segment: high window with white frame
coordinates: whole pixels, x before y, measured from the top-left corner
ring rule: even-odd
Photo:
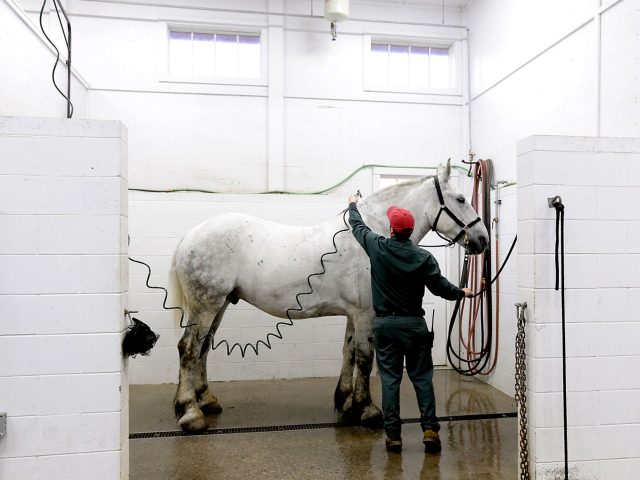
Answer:
[[[222,31],[218,32],[203,32],[179,30],[169,30],[169,50],[168,73],[173,76],[195,79],[209,78],[214,79],[259,79],[262,74],[262,62],[260,34]]]
[[[391,40],[369,37],[365,43],[365,89],[413,93],[458,94],[460,89],[457,72],[459,68],[459,45],[454,41],[451,45],[432,43],[425,41],[409,41]]]

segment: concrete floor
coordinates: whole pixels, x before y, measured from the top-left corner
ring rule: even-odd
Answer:
[[[517,423],[515,418],[449,421],[441,424],[442,454],[432,455],[423,453],[419,424],[403,425],[404,448],[402,454],[387,453],[384,447],[384,431],[359,427],[327,428],[271,432],[221,434],[201,436],[136,439],[130,440],[130,480],[268,479],[414,479],[418,478],[459,480],[472,479],[510,480],[517,477]],[[212,392],[218,396],[223,412],[209,419],[209,428],[247,427],[335,422],[332,396],[337,378],[315,378],[290,380],[212,383]],[[516,412],[513,399],[478,380],[461,376],[450,370],[437,370],[434,377],[438,416]],[[172,401],[176,385],[131,386],[130,395],[130,433],[176,431],[178,427],[172,411]],[[401,411],[403,419],[419,417],[415,396],[409,380],[405,377],[401,392]],[[372,395],[376,404],[380,405],[379,379],[372,377]]]

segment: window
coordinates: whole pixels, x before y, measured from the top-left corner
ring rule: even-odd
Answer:
[[[378,181],[378,188],[382,189],[389,186],[409,180],[414,180],[412,179],[420,178],[420,176],[412,175],[386,175],[382,174]]]
[[[413,45],[406,45],[390,43],[371,43],[371,73],[380,83],[395,87],[452,88],[450,61],[448,48]]]
[[[261,48],[260,35],[255,33],[225,32],[198,32],[178,30],[169,30],[169,73],[173,75],[192,78],[212,77],[230,79],[259,79],[262,73],[261,64]]]
[[[383,91],[407,93],[450,94],[460,95],[461,90],[456,73],[461,68],[460,61],[461,42],[452,39],[450,44],[430,44],[426,41],[412,40],[388,40],[372,37],[365,37],[365,89]]]

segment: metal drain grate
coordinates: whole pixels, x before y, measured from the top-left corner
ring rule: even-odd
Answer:
[[[303,430],[329,428],[352,427],[354,426],[335,422],[329,422],[327,423],[299,424],[243,427],[220,428],[205,430],[200,432],[187,434],[181,431],[143,432],[130,434],[128,439],[149,439],[188,436],[218,435],[248,433],[273,432]],[[508,412],[505,413],[458,415],[439,417],[439,422],[471,421],[478,420],[513,418],[517,416],[517,412]],[[420,423],[420,418],[408,418],[403,420],[403,423],[407,424]]]

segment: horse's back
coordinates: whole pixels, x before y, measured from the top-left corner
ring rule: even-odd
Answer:
[[[279,224],[245,214],[237,213],[227,213],[210,219],[196,226],[185,235],[176,249],[175,258],[176,271],[187,296],[190,290],[201,290],[204,286],[210,291],[225,295],[242,283],[243,278],[247,276],[247,270],[251,269],[250,277],[265,272],[265,267],[275,268],[274,263],[282,263],[287,252],[295,245],[301,243],[313,227],[299,227]]]
[[[187,298],[195,298],[205,293],[211,297],[201,302],[210,303],[231,293],[268,312],[280,316],[289,307],[296,292],[307,290],[307,276],[321,270],[320,259],[323,253],[333,250],[332,236],[340,226],[337,221],[308,227],[284,225],[240,213],[229,213],[208,220],[197,226],[185,235],[176,252],[176,269]],[[325,262],[332,264],[325,275],[315,281],[320,296],[337,297],[353,256],[342,254],[325,258]]]

